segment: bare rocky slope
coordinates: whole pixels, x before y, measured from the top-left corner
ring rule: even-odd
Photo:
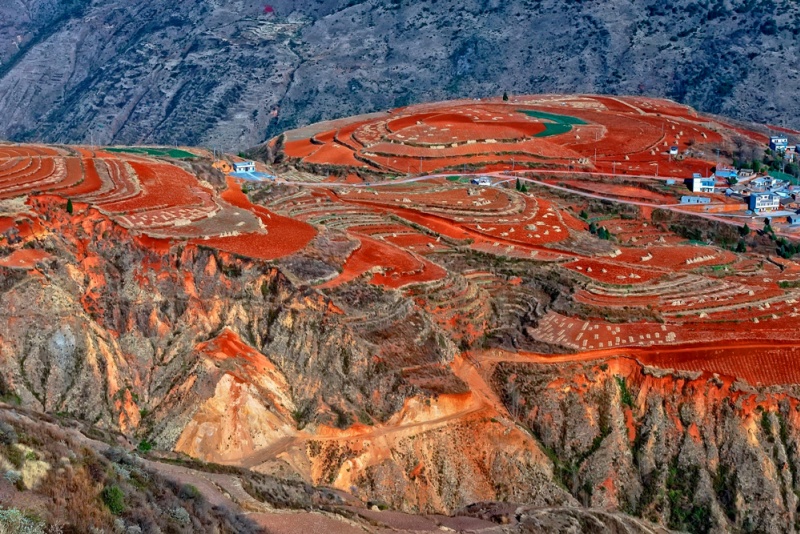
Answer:
[[[80,206],[70,215],[60,201],[41,195],[29,204],[49,226],[29,245],[52,254],[36,273],[0,267],[0,394],[4,400],[54,416],[87,423],[93,431],[116,437],[129,451],[134,445],[244,468],[233,475],[273,480],[271,487],[328,486],[364,504],[434,517],[455,514],[481,520],[486,532],[661,532],[667,528],[697,532],[796,532],[800,486],[800,423],[796,387],[755,387],[724,377],[646,368],[634,360],[613,357],[588,364],[539,364],[502,349],[508,346],[548,348],[525,339],[526,327],[548,310],[569,307],[574,280],[560,270],[527,261],[503,262],[466,254],[442,259],[449,263],[489,261],[500,276],[524,278],[511,291],[528,296],[532,308],[524,316],[501,290],[490,295],[489,325],[507,324],[506,334],[469,341],[441,328],[419,303],[360,281],[327,292],[309,288],[301,280],[324,267],[341,245],[326,232],[300,254],[274,264],[240,258],[195,245],[162,245],[133,236],[97,211]],[[8,443],[0,452],[6,475],[0,486],[12,503],[46,511],[53,494],[30,500],[45,475],[56,483],[64,473],[51,467],[63,453],[42,450],[50,438],[21,440],[32,452]],[[88,507],[107,485],[117,485],[131,499],[137,490],[113,474],[85,483]],[[8,473],[44,457],[41,478],[16,488]],[[179,503],[173,505],[215,525],[241,519]],[[114,523],[106,508],[80,520],[100,525]],[[149,519],[133,514],[117,514],[128,525],[143,529]],[[206,476],[149,465],[172,478]],[[241,488],[242,481],[225,479],[226,488]],[[263,526],[270,521],[257,515],[247,516]],[[108,460],[88,460],[108,471]],[[307,498],[294,507],[315,507]],[[377,522],[400,520],[387,514]]]
[[[207,0],[191,3],[157,0],[142,3],[90,0],[11,0],[0,7],[0,137],[18,140],[115,143],[175,143],[233,148],[251,147],[293,126],[413,103],[459,97],[497,96],[504,90],[519,93],[556,92],[602,92],[666,96],[705,111],[753,121],[799,128],[798,77],[793,65],[798,44],[800,16],[790,0],[733,0],[660,2],[653,0],[593,2],[534,0],[507,2],[492,0],[409,2],[322,0],[315,2],[272,0],[273,14],[264,14],[264,2]]]

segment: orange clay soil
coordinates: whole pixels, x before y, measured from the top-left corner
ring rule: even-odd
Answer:
[[[208,246],[236,254],[254,258],[269,260],[289,255],[302,249],[315,237],[317,233],[313,226],[298,220],[282,216],[272,212],[263,207],[252,204],[243,192],[238,182],[234,178],[228,177],[227,182],[228,188],[220,195],[222,199],[234,206],[253,212],[259,217],[266,228],[266,233],[252,233],[227,237],[218,237],[194,241],[199,245]]]
[[[597,361],[601,362],[627,358],[634,360],[645,366],[681,371],[698,372],[742,379],[753,385],[783,385],[800,383],[800,367],[795,364],[800,355],[800,344],[796,342],[768,341],[741,341],[698,343],[666,347],[620,348],[595,350],[568,355],[547,355],[521,352],[516,354],[497,350],[471,355],[477,363],[511,361],[537,363],[541,364]]]
[[[81,157],[69,157],[54,149],[33,145],[4,147],[0,154],[0,198],[15,198],[29,193],[40,199],[49,194],[56,195],[54,202],[65,206],[68,198],[73,201],[74,209],[97,208],[121,225],[134,231],[141,243],[145,243],[160,251],[168,251],[171,242],[159,238],[173,235],[177,239],[193,237],[197,244],[214,247],[228,252],[261,259],[273,259],[294,253],[307,245],[316,234],[316,230],[309,224],[279,215],[249,202],[236,183],[229,182],[229,189],[217,200],[215,192],[200,183],[196,177],[177,166],[145,157],[91,151],[75,147]],[[265,231],[252,232],[255,217],[249,221],[250,234],[202,239],[204,235],[220,235],[213,232],[215,222],[206,222],[220,211],[222,204],[227,213],[218,220],[229,223],[237,207],[246,210],[262,221]],[[0,222],[0,233],[15,231],[14,239],[26,239],[42,230],[37,216],[16,222],[14,218],[3,218]],[[10,257],[12,261],[24,260],[19,265],[28,265],[28,260],[19,255]],[[246,215],[235,214],[235,222],[247,220]],[[157,233],[146,235],[157,228]],[[226,226],[225,231],[236,230]]]
[[[369,237],[359,235],[355,236],[360,242],[360,246],[352,253],[343,266],[342,272],[337,278],[320,286],[324,288],[337,286],[355,279],[368,272],[374,272],[370,282],[376,285],[381,285],[393,288],[398,288],[409,284],[437,280],[442,278],[447,274],[441,267],[426,260],[417,257],[399,248]]]
[[[543,96],[517,97],[512,101],[460,101],[417,105],[394,110],[387,115],[348,125],[339,130],[318,131],[312,128],[290,132],[291,140],[284,145],[287,156],[310,163],[349,166],[370,164],[374,169],[394,173],[443,171],[465,165],[500,165],[507,169],[513,158],[520,166],[531,165],[565,169],[579,165],[606,171],[615,168],[621,174],[655,174],[656,163],[660,175],[690,177],[693,172],[707,173],[714,163],[691,158],[696,153],[710,154],[742,133],[741,129],[698,114],[690,108],[667,101],[634,97],[575,96],[572,100]],[[578,119],[586,123],[552,127],[556,120],[546,115],[531,116],[521,111],[532,111]],[[764,142],[763,135],[748,131],[749,138],[758,143]],[[670,146],[678,146],[680,158],[668,156]],[[307,132],[318,132],[309,138]]]
[[[51,255],[41,250],[27,249],[17,249],[8,256],[4,258],[0,258],[0,267],[16,268],[29,270],[35,268],[38,263],[52,257]]]

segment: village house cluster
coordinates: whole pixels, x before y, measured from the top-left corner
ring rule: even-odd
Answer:
[[[725,192],[726,197],[739,200],[746,206],[739,211],[752,216],[786,217],[786,222],[791,226],[800,226],[800,186],[795,185],[790,176],[779,173],[768,174],[755,172],[750,169],[740,169],[724,164],[717,164],[711,177],[695,173],[685,184],[695,195],[682,195],[680,204],[691,205],[708,205],[708,209],[712,209],[712,199],[708,195]],[[772,154],[788,164],[797,161],[797,146],[789,144],[789,139],[781,134],[770,137],[769,148]]]

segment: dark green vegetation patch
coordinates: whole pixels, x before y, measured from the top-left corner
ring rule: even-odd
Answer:
[[[164,157],[176,159],[185,159],[196,158],[197,155],[184,150],[173,148],[143,147],[121,147],[119,148],[106,148],[105,151],[115,153],[127,153],[150,156],[157,157]]]
[[[547,137],[565,134],[572,130],[573,125],[584,125],[589,124],[581,119],[575,117],[532,110],[519,110],[520,112],[532,117],[542,119],[550,122],[542,123],[546,129],[533,137]]]

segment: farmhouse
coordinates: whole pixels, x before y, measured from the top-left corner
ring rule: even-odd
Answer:
[[[783,152],[787,150],[788,144],[788,138],[784,136],[771,136],[769,146],[772,151],[779,152]]]
[[[681,204],[709,204],[712,200],[706,197],[692,196],[685,195],[681,197]]]
[[[715,193],[715,179],[711,178],[706,178],[696,177],[692,179],[692,192]]]
[[[759,193],[753,194],[749,197],[749,209],[756,213],[770,212],[780,208],[780,197],[777,195],[769,193]]]
[[[248,162],[233,163],[234,172],[241,173],[251,172],[255,172],[256,169],[254,161],[246,161]]]
[[[800,225],[800,214],[795,214],[787,217],[787,222],[791,225],[793,226]]]

